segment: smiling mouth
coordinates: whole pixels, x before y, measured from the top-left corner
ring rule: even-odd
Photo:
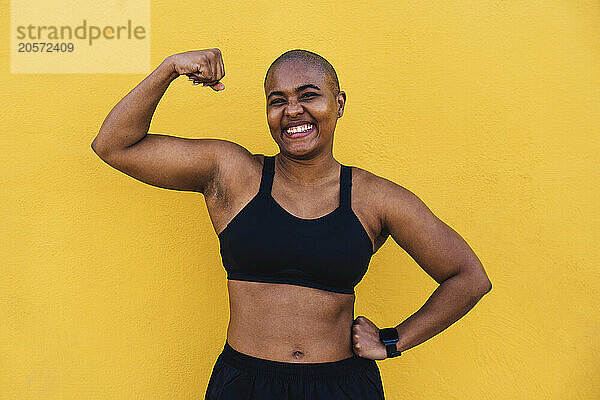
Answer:
[[[305,124],[293,127],[283,130],[284,135],[289,138],[298,138],[302,137],[307,136],[316,131],[316,126],[310,123]]]

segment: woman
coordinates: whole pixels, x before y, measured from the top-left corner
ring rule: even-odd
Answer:
[[[437,217],[409,190],[360,168],[341,165],[332,155],[333,136],[337,120],[343,115],[346,98],[333,67],[322,57],[306,50],[291,50],[278,57],[267,71],[264,84],[268,125],[280,152],[274,156],[252,154],[236,143],[215,139],[190,139],[147,133],[154,110],[170,83],[185,73],[195,86],[201,83],[217,92],[226,89],[221,80],[225,74],[221,53],[217,48],[170,55],[110,111],[91,147],[109,165],[141,181],[159,187],[203,193],[220,244],[230,299],[230,318],[225,345],[214,366],[205,399],[385,399],[377,361],[393,357],[439,333],[469,311],[492,286],[479,260],[463,239]],[[397,326],[380,329],[366,317],[353,318],[354,288],[363,277],[371,257],[384,243],[389,235],[440,285],[419,311]]]

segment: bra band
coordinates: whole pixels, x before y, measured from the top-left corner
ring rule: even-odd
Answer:
[[[341,165],[340,178],[340,194],[339,203],[341,208],[350,208],[351,202],[352,171],[350,166]],[[264,194],[271,195],[271,193],[274,175],[274,165],[275,161],[274,156],[264,156],[264,165],[262,171],[262,177],[259,192]]]

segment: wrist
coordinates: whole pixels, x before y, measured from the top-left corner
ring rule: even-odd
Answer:
[[[403,347],[403,340],[402,342],[403,337],[398,329],[398,327],[393,328],[398,332],[399,341],[396,344],[396,349],[397,351],[401,351],[405,350]]]
[[[402,355],[398,348],[399,338],[398,330],[394,327],[389,328],[383,328],[379,330],[379,337],[381,342],[385,345],[387,354],[387,358],[396,357]]]
[[[159,66],[158,68],[161,69],[164,74],[166,74],[168,80],[171,81],[175,80],[179,75],[179,74],[175,68],[175,65],[172,54],[171,56],[166,57]]]

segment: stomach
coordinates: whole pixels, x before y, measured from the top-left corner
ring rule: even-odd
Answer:
[[[227,280],[230,308],[230,318],[227,330],[227,340],[233,349],[245,354],[259,358],[276,361],[308,363],[337,361],[354,356],[352,348],[352,326],[354,319],[354,294],[335,293],[297,285]]]

